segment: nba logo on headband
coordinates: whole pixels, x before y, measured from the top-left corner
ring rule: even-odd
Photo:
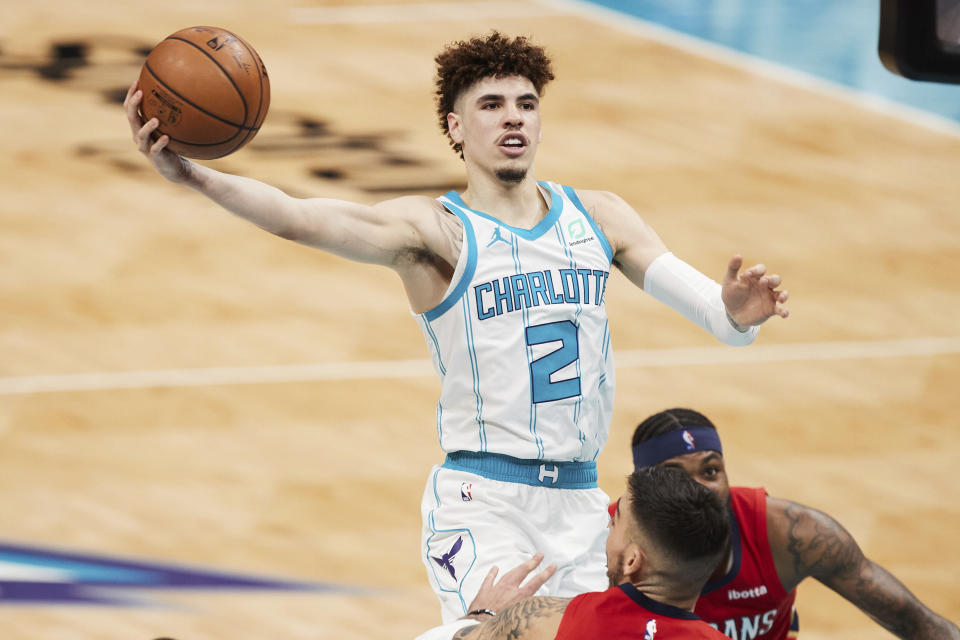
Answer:
[[[715,429],[702,426],[688,426],[678,428],[667,432],[640,443],[633,447],[634,468],[640,468],[654,466],[673,457],[701,451],[714,451],[722,455],[722,449],[719,437]]]

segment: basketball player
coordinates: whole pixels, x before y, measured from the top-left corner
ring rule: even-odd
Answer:
[[[776,640],[797,637],[798,617],[794,607],[797,584],[811,576],[845,598],[897,637],[910,640],[960,639],[958,627],[932,612],[889,572],[865,557],[855,540],[835,519],[819,511],[787,500],[771,497],[761,488],[729,487],[720,440],[714,425],[705,415],[689,409],[671,409],[646,418],[636,429],[632,443],[635,470],[646,470],[655,466],[680,468],[730,506],[732,532],[730,542],[696,604],[695,613],[732,639],[757,638]]]
[[[450,45],[436,57],[439,124],[466,167],[467,189],[439,197],[409,196],[370,205],[322,198],[297,199],[261,182],[216,171],[169,152],[165,134],[153,140],[159,121],[143,122],[138,112],[143,94],[132,84],[124,104],[135,144],[164,178],[198,191],[234,214],[274,234],[354,260],[385,265],[398,273],[442,383],[436,418],[440,445],[448,457],[428,477],[422,503],[423,529],[422,559],[447,621],[462,616],[490,566],[515,566],[540,549],[560,567],[542,591],[548,595],[571,595],[604,588],[603,562],[608,498],[597,486],[595,461],[607,438],[615,380],[604,294],[611,264],[616,264],[633,283],[732,346],[752,343],[760,324],[775,314],[787,318],[787,292],[778,289],[781,280],[760,265],[741,271],[741,257],[731,258],[721,286],[677,258],[629,205],[611,192],[583,191],[535,179],[534,158],[541,139],[540,102],[543,87],[554,77],[545,51],[522,37],[512,39],[495,33]]]
[[[484,599],[491,593],[491,585],[485,585],[471,607],[472,614],[466,619],[433,629],[417,640],[442,640],[466,638],[470,640],[570,640],[588,638],[652,640],[691,639],[728,640],[724,635],[701,620],[692,611],[700,591],[727,546],[730,530],[726,511],[717,496],[676,469],[651,467],[636,471],[628,477],[627,492],[617,503],[609,525],[610,531],[606,544],[608,589],[602,592],[586,593],[571,599],[552,597],[534,597],[521,600],[499,612],[490,610]],[[531,570],[532,562],[521,568],[521,577]]]

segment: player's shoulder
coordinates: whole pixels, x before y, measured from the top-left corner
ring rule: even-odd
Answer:
[[[433,198],[421,195],[408,195],[382,201],[373,206],[382,211],[397,215],[414,216],[433,215],[444,210],[443,205],[437,200]]]
[[[599,210],[601,211],[612,208],[616,208],[629,207],[626,201],[617,194],[610,191],[596,190],[577,189],[575,193],[589,213],[594,213],[590,210]]]
[[[820,513],[815,509],[788,499],[780,497],[772,496],[767,494],[765,500],[768,513],[772,513],[781,516],[789,512],[808,514],[812,513],[815,514]]]
[[[635,221],[638,212],[618,194],[610,191],[596,190],[577,190],[577,194],[584,209],[592,218],[606,230],[615,230],[624,225],[628,225]]]
[[[798,508],[805,509],[803,506],[782,498],[767,495],[765,499],[765,503],[768,525],[772,528],[782,528],[783,523],[787,521],[787,512],[792,509],[795,510]]]
[[[410,195],[387,200],[375,205],[384,215],[412,229],[415,239],[414,246],[428,250],[451,264],[455,264],[460,251],[463,234],[463,227],[458,217],[447,210],[438,200],[426,196]]]
[[[820,537],[828,538],[843,535],[845,531],[840,523],[831,515],[812,507],[782,498],[767,496],[766,501],[766,517],[771,544],[775,546],[785,546],[792,540],[810,540]]]
[[[456,222],[456,217],[447,210],[441,202],[434,198],[420,195],[408,195],[386,200],[373,206],[386,214],[403,220],[419,228],[438,226],[447,226],[452,222]]]

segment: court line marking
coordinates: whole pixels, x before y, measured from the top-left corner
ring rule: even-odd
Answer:
[[[884,97],[827,80],[816,75],[789,67],[644,20],[640,18],[583,0],[535,0],[545,7],[582,17],[618,30],[640,36],[706,58],[716,60],[772,80],[825,95],[938,133],[960,138],[960,124],[946,117],[903,104]]]
[[[297,7],[289,10],[288,15],[291,21],[300,24],[331,25],[340,24],[403,23],[405,22],[487,20],[494,18],[517,18],[542,17],[557,13],[556,9],[537,3],[526,3],[513,1],[467,2],[426,2],[395,5],[382,5],[327,7]]]
[[[431,361],[427,359],[406,359],[386,361],[365,361],[266,366],[226,367],[43,375],[0,378],[0,395],[26,395],[42,393],[158,388],[176,388],[224,385],[417,378],[435,376]],[[768,345],[753,345],[747,348],[719,347],[624,350],[616,352],[615,361],[617,369],[736,364],[758,364],[783,362],[910,357],[960,354],[960,337],[926,337],[907,339],[872,341],[821,342]]]

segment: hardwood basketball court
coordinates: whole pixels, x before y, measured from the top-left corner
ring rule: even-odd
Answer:
[[[297,195],[338,197],[369,202],[407,193],[437,194],[463,186],[462,166],[437,129],[432,100],[432,58],[446,42],[495,29],[532,36],[553,54],[557,76],[543,98],[544,139],[536,170],[541,179],[618,192],[637,208],[679,256],[719,280],[730,254],[769,264],[791,292],[791,319],[770,321],[749,349],[729,349],[615,275],[607,296],[618,366],[617,404],[608,446],[599,460],[602,488],[616,497],[630,468],[629,438],[637,421],[666,407],[689,406],[709,414],[721,430],[731,480],[817,507],[843,522],[867,552],[942,616],[960,620],[958,442],[960,203],[960,132],[870,108],[842,93],[796,84],[584,14],[578,4],[525,2],[463,3],[454,18],[439,6],[398,3],[110,3],[53,1],[5,7],[0,23],[0,221],[0,497],[3,543],[357,588],[336,592],[137,590],[151,606],[24,605],[0,600],[0,636],[19,639],[410,638],[438,622],[438,610],[419,559],[419,500],[430,465],[441,461],[433,412],[439,386],[395,275],[382,268],[355,264],[280,240],[231,217],[193,192],[166,184],[134,150],[119,102],[151,45],[182,27],[209,23],[236,31],[257,48],[271,76],[272,107],[261,133],[247,148],[210,166],[264,180]],[[798,591],[802,637],[813,640],[877,638],[885,633],[832,592],[809,580]],[[0,584],[14,570],[0,564]]]

